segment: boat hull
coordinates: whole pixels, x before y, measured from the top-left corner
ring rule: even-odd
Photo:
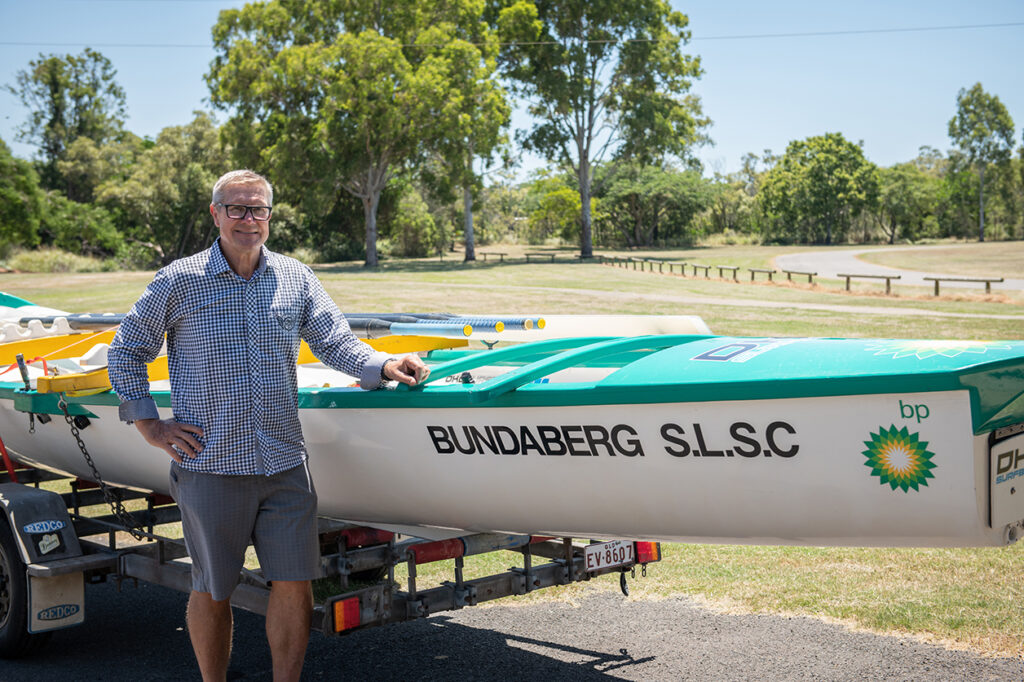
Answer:
[[[758,400],[510,407],[386,409],[309,407],[299,410],[322,515],[370,524],[421,528],[434,533],[492,531],[608,538],[627,537],[668,541],[873,546],[998,546],[1013,540],[1007,525],[1024,517],[1024,506],[1005,492],[1013,481],[996,482],[1002,449],[990,451],[988,437],[972,435],[970,394],[967,390]],[[146,444],[136,430],[118,421],[115,404],[81,405],[94,417],[81,434],[103,478],[110,483],[167,493],[169,460],[163,452]],[[0,432],[13,455],[24,463],[87,478],[94,478],[60,416],[28,433],[28,416],[3,399],[0,403]],[[1003,501],[992,524],[994,493]]]

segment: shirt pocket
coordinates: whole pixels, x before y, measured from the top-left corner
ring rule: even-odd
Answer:
[[[282,305],[278,304],[270,307],[264,322],[264,337],[268,345],[267,349],[275,357],[289,357],[297,353],[299,345],[299,331],[301,323],[301,307],[296,305]]]
[[[275,332],[297,336],[300,323],[300,316],[301,310],[299,306],[295,305],[275,305],[270,307],[270,326]]]

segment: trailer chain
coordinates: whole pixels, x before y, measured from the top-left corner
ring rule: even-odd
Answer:
[[[68,404],[64,393],[59,394],[58,404],[83,456],[93,475],[94,479],[99,486],[105,500],[110,507],[113,515],[121,524],[126,532],[137,540],[144,540],[147,536],[146,532],[135,518],[126,509],[120,496],[113,491],[104,481],[93,461],[81,436],[80,431],[68,409]]]

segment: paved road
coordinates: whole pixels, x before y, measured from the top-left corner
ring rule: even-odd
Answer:
[[[436,679],[503,680],[514,678],[572,680],[765,679],[808,680],[1024,680],[1024,658],[986,658],[901,638],[860,633],[810,618],[716,614],[685,598],[641,601],[626,600],[615,592],[591,592],[577,604],[554,602],[520,606],[484,606],[336,638],[313,636],[304,673],[305,680],[432,680]],[[6,682],[190,680],[198,678],[183,623],[185,595],[153,585],[125,586],[120,595],[112,584],[87,587],[87,625],[56,633],[44,651],[29,660],[0,662],[0,678]],[[270,680],[270,660],[263,637],[263,619],[237,611],[234,658],[229,679]]]
[[[817,272],[820,277],[835,278],[839,273],[901,275],[900,284],[927,286],[933,286],[933,282],[925,281],[924,276],[963,276],[944,273],[932,273],[888,267],[869,263],[856,257],[861,253],[900,250],[926,249],[935,247],[923,247],[857,248],[845,250],[836,250],[804,252],[779,256],[775,258],[775,266],[780,269]],[[1024,279],[1006,279],[1003,283],[993,284],[993,292],[1002,289],[1024,290]],[[941,287],[962,287],[976,289],[982,289],[982,284],[957,282],[942,282]]]

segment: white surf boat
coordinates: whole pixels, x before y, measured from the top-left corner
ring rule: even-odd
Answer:
[[[430,351],[431,379],[425,386],[366,392],[348,386],[342,374],[332,383],[328,370],[299,390],[299,409],[322,514],[372,526],[408,530],[421,537],[440,538],[473,532],[738,543],[891,546],[980,546],[1013,543],[1024,528],[1024,342],[753,338],[663,334],[654,336],[551,339],[487,351]],[[91,475],[58,408],[58,395],[28,390],[18,381],[0,382],[0,434],[14,457],[24,463],[87,478]],[[66,396],[70,412],[89,418],[81,436],[107,482],[166,493],[168,459],[117,418],[116,395]],[[154,383],[154,396],[163,416],[170,417],[168,388]],[[29,412],[56,417],[29,432]]]

